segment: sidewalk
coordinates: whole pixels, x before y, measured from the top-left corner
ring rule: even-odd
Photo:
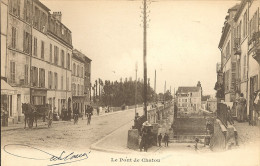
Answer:
[[[105,152],[114,153],[127,154],[139,152],[139,149],[135,149],[135,150],[127,148],[128,130],[131,129],[132,126],[134,122],[133,121],[128,122],[124,125],[103,138],[95,143],[91,145],[90,149]],[[147,152],[155,152],[161,148],[154,146],[153,146],[147,150],[149,151]]]
[[[1,126],[1,132],[13,130],[24,129],[24,124],[25,126],[24,122],[20,122],[17,124],[12,124],[8,126]],[[95,114],[91,117],[93,118],[94,118],[94,119],[99,117],[111,115],[123,112],[124,111],[129,111],[133,109],[129,109],[127,110],[122,110],[114,112],[106,113],[104,112],[99,115],[99,116]],[[37,127],[43,126],[47,126],[47,121],[43,122],[44,121],[40,120],[37,123]],[[73,119],[70,121],[61,121],[63,120],[57,121],[53,121],[52,124],[68,123],[72,123],[70,122],[74,120]],[[33,127],[34,129],[35,127],[35,122]],[[84,119],[87,119],[85,118],[87,117],[83,116]],[[80,121],[83,118],[79,118]],[[28,128],[28,126],[25,127]]]

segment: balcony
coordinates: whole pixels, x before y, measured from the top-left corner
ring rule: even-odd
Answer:
[[[260,65],[260,31],[256,32],[254,32],[251,36],[251,37],[248,43],[249,49],[249,54],[253,53],[252,54],[252,56]]]
[[[234,41],[234,54],[237,55],[241,55],[241,51],[240,42],[241,41],[240,38],[235,38]]]
[[[216,73],[222,72],[221,65],[221,63],[217,63],[216,66]]]

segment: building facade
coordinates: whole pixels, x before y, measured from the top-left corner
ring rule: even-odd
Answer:
[[[179,112],[190,113],[194,113],[198,112],[201,107],[201,87],[197,87],[199,86],[195,87],[179,87],[176,93],[177,101],[178,110]]]
[[[73,109],[78,109],[80,114],[81,114],[84,112],[85,108],[85,93],[84,95],[85,89],[84,83],[85,71],[85,55],[83,54],[79,51],[75,49],[73,50],[72,63],[72,95]]]
[[[17,112],[15,111],[17,108],[17,104],[19,104],[21,98],[17,98],[17,91],[7,83],[7,75],[8,77],[7,69],[9,65],[8,64],[7,57],[8,49],[7,51],[8,46],[7,42],[8,32],[8,26],[9,8],[8,4],[9,6],[8,0],[1,0],[0,3],[0,12],[1,20],[0,18],[1,24],[0,23],[1,41],[1,50],[0,48],[1,54],[1,125],[6,126],[10,123],[16,123],[18,120],[18,118],[13,118],[15,114],[17,117]]]
[[[217,99],[211,98],[207,100],[206,103],[206,110],[213,112],[216,112],[217,110]]]
[[[15,89],[17,93],[12,99],[18,103],[13,105],[13,111],[9,112],[11,118],[22,121],[23,115],[21,108],[22,103],[31,103],[35,105],[41,105],[50,104],[53,111],[60,114],[63,107],[70,109],[72,97],[71,92],[71,68],[72,44],[71,31],[61,23],[61,13],[59,12],[50,13],[50,9],[43,4],[38,0],[8,0],[8,7],[7,50],[6,59],[6,77],[7,83]],[[1,55],[1,61],[4,59]]]
[[[259,8],[260,4],[258,0],[242,0],[239,4],[229,9],[223,29],[222,34],[219,45],[221,52],[221,70],[224,76],[224,80],[225,102],[235,102],[237,98],[242,92],[247,101],[247,110],[248,120],[252,121],[256,121],[259,116],[258,113],[260,111],[254,111],[253,103],[254,95],[260,88],[259,82],[260,69],[259,62],[260,64],[259,47],[259,31],[260,27],[259,14]],[[231,47],[228,52],[226,50],[228,41],[231,43]],[[228,54],[230,51],[230,58],[226,58]]]
[[[85,105],[87,105],[91,103],[91,89],[92,91],[91,86],[91,62],[92,60],[86,56],[84,56],[84,62],[85,60],[84,67],[85,71],[84,72],[84,89],[85,101]]]

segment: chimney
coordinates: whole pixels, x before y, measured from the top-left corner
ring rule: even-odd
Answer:
[[[61,21],[62,17],[62,13],[60,11],[58,12],[53,12],[53,14],[52,14],[54,18],[55,18],[61,22],[62,20]]]

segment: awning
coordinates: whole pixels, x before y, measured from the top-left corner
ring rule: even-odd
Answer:
[[[17,93],[18,92],[5,81],[1,79],[1,96],[2,94],[7,95],[13,95]]]

